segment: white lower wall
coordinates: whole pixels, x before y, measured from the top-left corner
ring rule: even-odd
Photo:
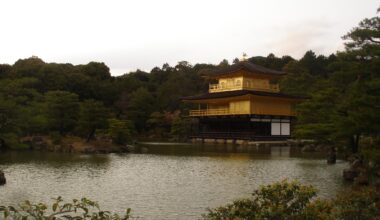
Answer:
[[[290,134],[290,122],[272,122],[271,125],[271,135],[280,135],[289,136]]]

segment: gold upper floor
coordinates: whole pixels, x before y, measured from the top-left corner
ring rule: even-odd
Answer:
[[[280,91],[279,89],[279,85],[276,83],[272,83],[270,78],[256,77],[250,77],[242,75],[243,76],[235,76],[229,77],[219,78],[217,84],[210,84],[209,87],[209,92],[211,93],[228,91],[243,90],[252,90],[270,92],[274,92],[276,93]]]
[[[260,115],[267,115],[290,116],[295,116],[296,114],[294,107],[297,101],[293,100],[273,97],[264,97],[248,95],[234,98],[207,100],[203,104],[199,104],[198,109],[194,109],[189,111],[189,116],[196,117],[208,116],[231,115],[247,115],[251,114]]]

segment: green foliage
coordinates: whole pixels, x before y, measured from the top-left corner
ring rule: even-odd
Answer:
[[[231,204],[213,209],[209,209],[207,214],[203,215],[203,219],[216,220],[249,219],[256,220],[262,219],[271,220],[283,219],[302,220],[331,220],[335,219],[356,220],[364,220],[377,219],[380,215],[380,192],[372,188],[363,188],[359,190],[350,189],[339,193],[336,198],[325,200],[320,199],[314,200],[312,199],[316,194],[314,187],[302,185],[297,182],[282,181],[267,186],[263,186],[259,189],[254,191],[253,198],[237,200]]]
[[[284,56],[280,58],[275,56],[273,53],[271,53],[266,57],[260,57],[262,56],[252,57],[247,60],[258,65],[266,67],[271,69],[278,70],[282,70],[284,67],[286,65],[293,60],[294,60],[292,57],[288,56]],[[235,58],[234,63],[235,63],[239,60],[237,60]]]
[[[79,107],[78,96],[72,93],[64,91],[52,91],[45,94],[47,107],[47,112],[48,122],[52,130],[58,131],[60,134],[64,134],[72,130],[76,126],[78,117]]]
[[[119,215],[115,213],[108,211],[101,210],[97,203],[85,198],[79,199],[81,200],[74,199],[70,202],[66,202],[60,197],[58,197],[51,206],[41,203],[34,204],[29,201],[26,201],[17,207],[10,206],[6,207],[4,206],[0,206],[0,216],[2,219],[9,220],[58,220],[72,219],[79,220],[126,220],[131,218],[131,209],[127,209],[124,215]]]
[[[81,72],[82,72],[90,77],[102,80],[108,79],[111,77],[108,66],[107,66],[103,63],[93,62],[91,62],[86,65],[80,66]]]
[[[375,17],[371,18],[367,18],[360,22],[358,27],[356,27],[346,35],[343,38],[350,41],[346,43],[347,50],[356,50],[368,53],[370,51],[378,53],[380,52],[377,47],[380,42],[379,40],[380,32],[380,17]],[[364,49],[366,51],[361,51]]]
[[[338,219],[340,218],[336,218],[336,214],[334,212],[334,201],[330,200],[323,200],[319,199],[309,202],[305,208],[296,219],[303,220],[333,220]]]
[[[299,114],[298,120],[299,122],[295,133],[297,137],[302,138],[310,138],[328,142],[332,140],[332,136],[336,130],[335,117],[336,119],[337,113],[335,108],[335,102],[340,101],[335,98],[336,92],[334,89],[330,89],[314,94],[311,100],[303,103],[299,105],[297,109]]]
[[[369,19],[365,19],[355,28],[344,37],[346,44],[346,51],[338,53],[336,56],[330,56],[328,59],[316,57],[314,53],[308,52],[293,69],[305,67],[307,72],[309,72],[312,80],[305,79],[306,83],[302,82],[305,78],[301,75],[295,76],[284,82],[283,85],[289,91],[296,94],[304,89],[311,96],[309,100],[297,107],[299,115],[295,134],[301,138],[309,138],[336,143],[344,143],[351,151],[355,153],[359,151],[359,142],[362,137],[372,137],[377,136],[380,132],[380,107],[378,104],[380,101],[380,43],[379,39],[380,33],[380,19],[376,17]],[[297,86],[293,88],[287,88],[294,85],[292,78],[299,82],[301,86]],[[325,68],[319,68],[319,63],[324,63]]]
[[[334,201],[334,213],[337,218],[335,219],[356,220],[370,220],[378,218],[380,215],[380,193],[378,190],[371,188],[361,188],[363,189],[352,190],[341,192]]]
[[[11,75],[12,66],[7,64],[0,64],[0,79],[3,78],[5,78],[9,76],[10,73]]]
[[[39,71],[44,65],[45,64],[44,61],[37,57],[33,56],[27,59],[20,59],[14,63],[12,70],[15,75],[21,77],[28,77],[37,76]]]
[[[173,120],[170,133],[171,133],[171,135],[175,140],[180,141],[186,140],[191,132],[191,120],[190,118],[186,118],[179,116]]]
[[[17,150],[22,149],[27,149],[28,147],[27,145],[20,143],[17,133],[13,133],[9,132],[11,133],[4,133],[0,134],[0,146],[3,141],[4,143],[6,148],[9,149],[13,149]]]
[[[21,134],[24,135],[45,134],[49,131],[48,119],[45,111],[46,107],[42,96],[39,95],[31,101],[26,105],[18,105],[18,115],[16,119],[16,123],[19,130],[21,130]]]
[[[310,94],[311,93],[310,89],[312,88],[311,86],[315,80],[314,79],[307,70],[307,69],[303,67],[296,61],[291,61],[286,65],[284,66],[283,70],[288,73],[280,82],[280,85],[282,92],[293,95],[305,96]]]
[[[57,145],[61,143],[62,141],[62,135],[58,132],[52,132],[50,133],[50,137],[51,139],[53,144]]]
[[[189,120],[180,117],[180,111],[168,112],[170,111],[164,111],[163,113],[159,112],[153,112],[150,116],[147,122],[150,130],[151,137],[160,138],[170,138],[174,140],[185,140],[190,131],[189,126]]]
[[[269,185],[263,186],[259,189],[254,191],[253,196],[251,199],[238,200],[226,206],[217,208],[209,211],[208,215],[204,215],[204,219],[271,219],[275,220],[280,219],[291,219],[298,218],[302,213],[306,206],[310,203],[310,199],[316,195],[316,190],[311,186],[305,186],[295,181],[291,182],[285,180],[280,182]]]
[[[139,89],[132,93],[131,96],[128,108],[127,114],[128,118],[132,120],[134,123],[136,128],[139,132],[143,132],[146,127],[146,123],[148,119],[150,114],[154,111],[154,102],[155,102],[154,98],[150,92],[147,89],[143,88],[139,88]]]
[[[153,137],[160,138],[167,137],[168,132],[170,128],[171,121],[170,118],[167,117],[167,114],[159,112],[153,112],[147,121],[148,126],[151,134],[155,136]]]
[[[180,62],[174,68],[166,64],[161,68],[155,68],[149,73],[138,70],[119,77],[110,77],[109,68],[103,63],[91,62],[85,65],[79,65],[51,63],[46,63],[37,57],[18,60],[14,65],[0,64],[0,134],[12,134],[12,146],[20,136],[46,135],[52,132],[58,132],[62,135],[68,134],[86,136],[88,140],[93,138],[96,130],[105,129],[107,124],[107,120],[113,118],[120,120],[127,119],[136,127],[139,133],[148,134],[154,133],[158,136],[169,138],[174,113],[180,109],[189,107],[181,102],[180,97],[194,94],[207,89],[207,83],[197,74],[205,69],[209,69],[215,66],[207,64],[198,64],[194,66],[185,61]],[[154,111],[162,114],[161,122],[153,123],[154,119],[149,117]]]
[[[115,119],[109,119],[108,122],[109,126],[108,130],[108,134],[112,139],[113,142],[117,144],[125,144],[130,141],[131,141],[131,135],[133,131],[133,126],[130,121],[125,120],[121,120],[117,119],[113,118]]]
[[[107,110],[101,102],[93,100],[85,100],[85,101],[81,103],[80,110],[79,124],[80,130],[84,131],[87,137],[87,141],[88,141],[93,138],[97,129],[103,129],[107,127],[107,124],[108,114]]]
[[[15,130],[16,125],[15,123],[17,114],[17,110],[16,103],[12,102],[14,101],[4,99],[0,95],[0,134]]]
[[[379,145],[378,145],[371,147],[371,146],[362,150],[362,153],[365,158],[370,162],[371,162],[375,164],[380,164],[380,149]]]

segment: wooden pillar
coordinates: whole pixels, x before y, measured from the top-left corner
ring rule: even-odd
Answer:
[[[201,118],[199,118],[198,123],[198,131],[197,132],[198,134],[202,133],[201,128]]]

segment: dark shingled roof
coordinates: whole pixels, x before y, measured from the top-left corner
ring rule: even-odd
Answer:
[[[271,75],[275,75],[279,76],[284,75],[287,73],[280,71],[274,70],[264,67],[251,63],[247,61],[244,61],[237,63],[230,66],[212,71],[206,74],[211,77],[214,76],[223,75],[235,72],[241,70],[246,70],[249,72],[262,74]]]
[[[249,94],[254,95],[260,96],[277,97],[283,98],[298,99],[306,99],[308,98],[304,97],[290,95],[279,93],[265,92],[261,91],[247,90],[238,90],[234,91],[230,91],[213,93],[207,93],[199,95],[193,96],[184,97],[181,99],[185,101],[198,100],[213,99],[222,98],[233,97],[245,95]]]

